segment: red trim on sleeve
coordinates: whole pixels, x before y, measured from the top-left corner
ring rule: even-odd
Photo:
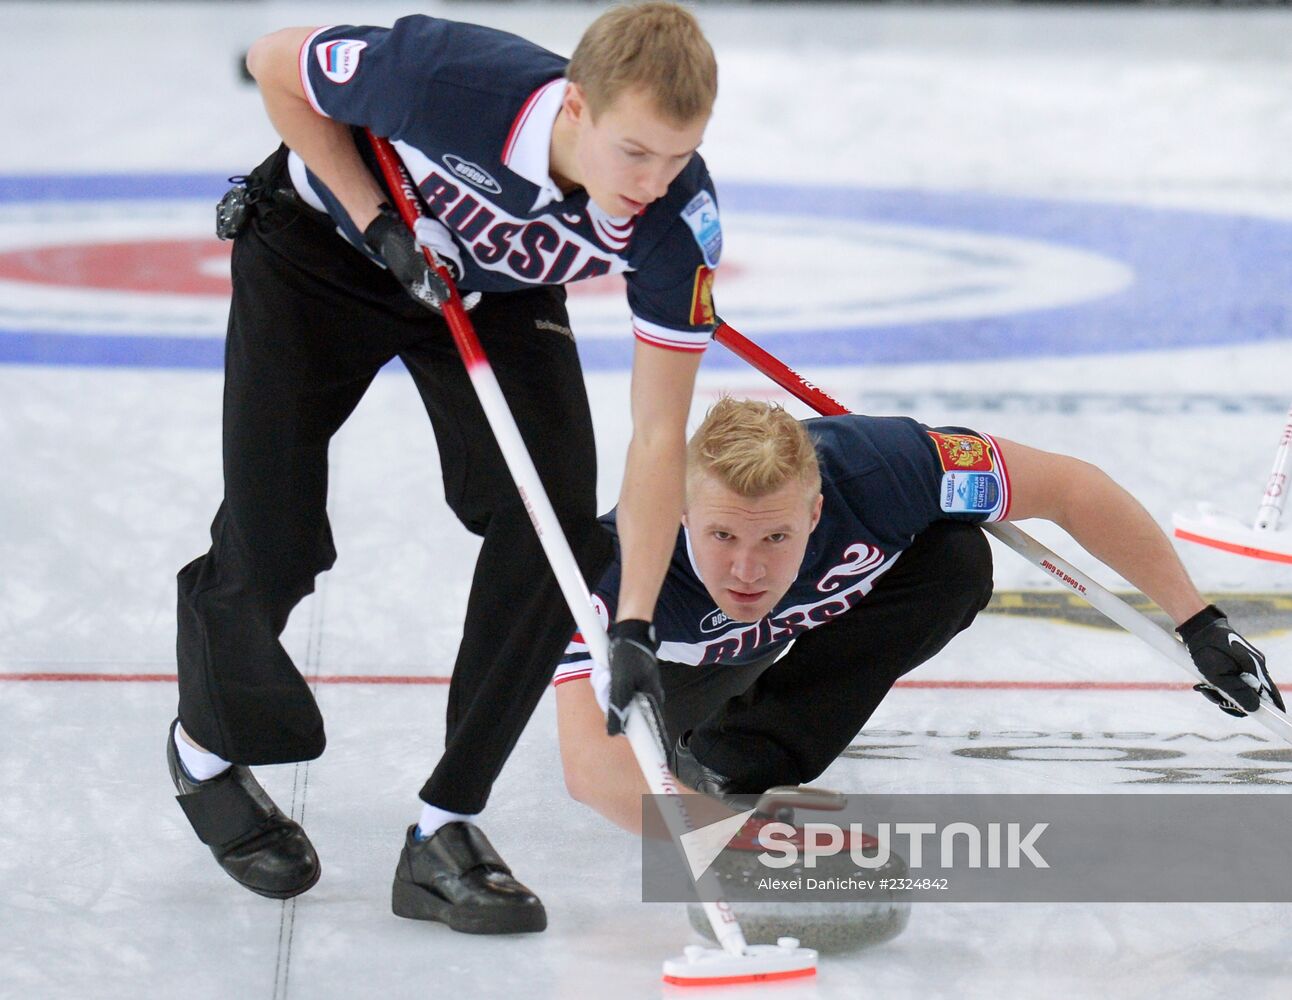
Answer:
[[[684,353],[702,353],[707,350],[708,340],[698,344],[692,345],[681,342],[669,342],[646,333],[634,326],[633,332],[636,338],[649,345],[663,349]]]
[[[1012,501],[1012,487],[1006,462],[999,445],[993,437],[986,434],[980,435],[989,442],[996,458],[1003,488],[1003,503],[999,515],[989,520],[999,521],[1007,520]]]
[[[589,679],[591,675],[591,670],[582,672],[563,674],[556,677],[553,682],[553,688],[570,681],[585,679]]]
[[[308,53],[317,37],[336,25],[328,25],[316,29],[304,39],[298,51],[298,74],[304,94],[308,102],[317,113],[325,117],[329,117],[317,102],[308,75]]]

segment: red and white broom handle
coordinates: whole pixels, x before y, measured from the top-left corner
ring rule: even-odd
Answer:
[[[1014,525],[1006,523],[993,523],[982,526],[996,538],[1085,600],[1111,620],[1144,641],[1199,682],[1204,682],[1183,645],[1168,634],[1149,618]],[[850,412],[843,404],[725,323],[720,320],[714,338],[800,400],[823,415],[838,415]],[[1264,696],[1259,710],[1251,717],[1268,729],[1292,744],[1292,720]],[[1285,429],[1285,451],[1292,429],[1291,413],[1289,427]]]
[[[1282,514],[1288,490],[1289,482],[1288,470],[1292,460],[1292,407],[1290,407],[1283,426],[1278,447],[1271,472],[1268,478],[1254,526],[1257,531],[1274,531]]]
[[[425,247],[427,261],[446,284],[451,294],[442,311],[488,421],[566,601],[594,660],[608,665],[608,637],[590,599],[588,588],[549,500],[491,366],[477,336],[450,274]],[[661,737],[650,721],[653,717],[641,695],[636,696],[624,729],[652,795],[679,795],[679,789],[667,766]],[[367,132],[387,186],[398,202],[398,212],[411,230],[423,213],[418,194],[404,165],[387,139]],[[704,905],[717,938],[726,951],[737,956],[745,951],[745,938],[727,903],[720,901]],[[662,809],[663,814],[677,840],[687,830],[681,810]]]

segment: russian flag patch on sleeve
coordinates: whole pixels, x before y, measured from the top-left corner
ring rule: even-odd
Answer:
[[[340,39],[318,44],[315,51],[320,66],[325,76],[334,83],[346,83],[353,77],[359,65],[361,51],[368,46],[366,41],[351,39]]]

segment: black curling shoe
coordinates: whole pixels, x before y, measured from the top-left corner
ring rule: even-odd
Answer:
[[[477,934],[495,934],[537,932],[546,929],[546,913],[540,900],[516,879],[480,829],[469,822],[452,822],[440,828],[433,836],[423,841],[416,840],[416,824],[408,829],[392,888],[392,910],[397,916],[442,922],[458,932]]]
[[[178,719],[172,724],[167,743],[167,760],[171,776],[178,793],[177,800],[202,842],[208,845],[219,864],[237,882],[254,893],[274,899],[286,899],[305,892],[319,880],[321,869],[317,853],[302,828],[279,810],[246,766],[235,765],[210,780],[194,781],[183,767],[174,743]]]

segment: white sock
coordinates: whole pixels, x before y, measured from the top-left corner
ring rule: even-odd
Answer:
[[[176,725],[174,733],[174,742],[181,762],[185,770],[194,781],[205,781],[222,773],[232,766],[231,763],[210,752],[196,748],[182,735],[182,728]]]
[[[414,835],[420,840],[425,840],[431,837],[443,826],[449,823],[462,821],[467,822],[473,822],[481,814],[463,814],[451,812],[429,804],[423,803],[422,812]]]

